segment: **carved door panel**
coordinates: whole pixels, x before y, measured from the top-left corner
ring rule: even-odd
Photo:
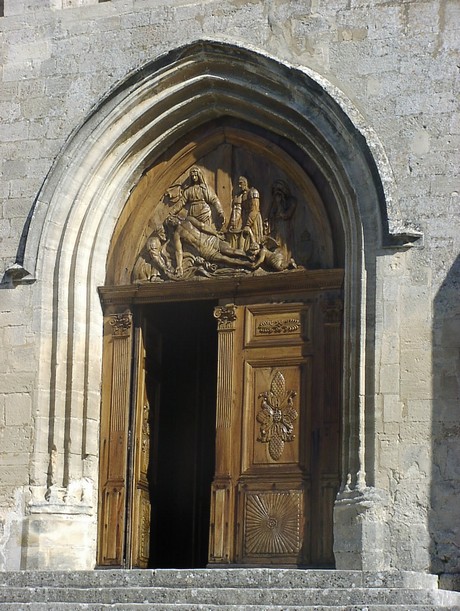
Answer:
[[[219,349],[216,454],[216,472],[212,488],[210,540],[210,564],[273,565],[299,566],[332,564],[332,505],[338,486],[338,417],[338,395],[329,400],[328,409],[324,408],[326,382],[324,357],[326,353],[323,317],[317,298],[308,303],[268,304],[217,307],[215,312],[219,330]],[[329,374],[336,379],[339,375],[339,347],[334,345],[333,370],[328,365]],[[337,385],[329,379],[333,389]]]

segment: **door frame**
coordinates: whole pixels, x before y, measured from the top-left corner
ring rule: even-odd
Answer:
[[[129,473],[133,444],[130,431],[134,419],[137,391],[137,375],[134,363],[135,348],[133,314],[137,306],[162,302],[208,300],[258,302],[270,299],[271,295],[277,294],[290,301],[303,299],[310,293],[342,291],[344,274],[343,269],[313,270],[296,269],[287,273],[277,273],[259,277],[234,277],[226,279],[210,279],[200,282],[191,280],[178,283],[146,284],[123,286],[100,287],[99,292],[104,314],[103,379],[101,417],[97,566],[132,567],[133,553],[131,515],[128,505],[129,487],[132,483]],[[115,469],[111,469],[110,451],[115,458]],[[116,543],[110,540],[112,532],[116,532]]]

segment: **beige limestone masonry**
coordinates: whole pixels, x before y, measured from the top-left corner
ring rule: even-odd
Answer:
[[[317,84],[322,96],[330,97],[350,123],[349,134],[356,133],[352,155],[363,155],[357,141],[371,154],[382,189],[382,210],[361,206],[355,225],[349,292],[363,293],[354,303],[346,332],[353,338],[348,363],[356,388],[350,390],[350,412],[356,415],[350,435],[351,489],[345,488],[336,510],[336,564],[353,568],[393,568],[448,573],[460,573],[460,399],[459,139],[460,129],[458,65],[460,6],[456,0],[334,0],[288,1],[210,0],[203,2],[147,0],[76,1],[66,0],[6,0],[0,30],[0,424],[0,569],[35,568],[93,568],[95,561],[97,491],[101,313],[95,287],[104,283],[105,259],[114,225],[136,175],[136,157],[130,158],[130,168],[117,166],[103,122],[112,120],[117,104],[103,101],[112,90],[122,104],[129,98],[126,89],[116,89],[144,65],[201,39],[247,50],[247,62],[254,56],[255,74],[279,65],[279,75],[300,74]],[[404,249],[386,243],[384,237],[418,229],[424,235]],[[93,177],[105,173],[104,163],[118,171],[112,185]],[[87,345],[81,327],[92,337],[90,369],[84,375]],[[355,175],[346,200],[367,188]],[[66,369],[69,346],[54,339],[71,337],[72,376]],[[85,229],[86,215],[101,228],[91,236]],[[68,300],[78,286],[78,300],[69,318]],[[289,104],[303,104],[292,89]]]

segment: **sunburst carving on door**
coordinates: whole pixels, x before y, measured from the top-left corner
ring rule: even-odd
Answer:
[[[245,551],[247,555],[258,554],[294,554],[300,551],[300,529],[301,493],[293,491],[287,492],[260,492],[246,495],[245,544]]]
[[[298,418],[298,413],[294,406],[293,401],[297,394],[294,390],[286,390],[286,383],[283,375],[278,369],[272,379],[269,391],[265,391],[259,394],[259,398],[262,398],[261,409],[257,414],[256,418],[260,425],[260,431],[257,440],[262,443],[268,443],[268,450],[272,459],[276,461],[280,459],[284,450],[285,442],[290,442],[294,440],[295,436],[293,432],[294,428],[293,422]]]

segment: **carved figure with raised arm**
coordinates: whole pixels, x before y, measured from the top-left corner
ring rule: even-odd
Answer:
[[[215,224],[219,230],[225,223],[225,218],[222,206],[217,196],[210,186],[206,182],[202,170],[197,166],[193,166],[189,172],[189,184],[183,189],[183,204],[188,216],[195,218],[199,221],[209,225],[214,223],[213,216],[217,217]]]

